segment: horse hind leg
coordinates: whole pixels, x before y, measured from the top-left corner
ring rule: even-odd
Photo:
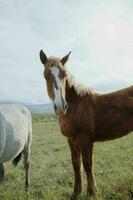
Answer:
[[[29,189],[30,184],[29,175],[30,159],[30,153],[32,141],[32,121],[30,113],[29,114],[29,126],[28,135],[28,139],[23,151],[23,158],[25,159],[23,159],[25,174],[25,190],[28,191]]]
[[[30,159],[30,147],[29,146],[25,146],[24,150],[23,151],[24,161],[23,159],[24,164],[25,176],[25,190],[28,191],[29,189],[30,182],[29,177],[29,173]]]
[[[21,152],[13,159],[12,163],[14,166],[18,166],[17,165],[19,162],[21,158],[22,154],[22,152]]]
[[[5,172],[3,163],[0,163],[0,181],[1,183],[4,177],[4,174]]]

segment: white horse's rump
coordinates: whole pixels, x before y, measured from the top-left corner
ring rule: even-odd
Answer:
[[[14,159],[14,165],[15,163],[16,165],[20,158],[22,153],[24,154],[24,164],[26,172],[26,174],[29,167],[30,145],[31,147],[32,137],[32,125],[30,111],[29,113],[28,109],[21,105],[9,104],[5,105],[0,105],[0,163],[2,163],[12,159]],[[27,187],[29,184],[28,177],[26,177],[26,181]]]

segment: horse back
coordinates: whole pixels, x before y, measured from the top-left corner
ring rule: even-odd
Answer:
[[[97,95],[94,108],[95,110],[95,128],[97,135],[97,139],[99,140],[114,139],[123,136],[127,134],[133,130],[133,87],[128,87],[130,88],[127,88],[110,93],[101,95]]]

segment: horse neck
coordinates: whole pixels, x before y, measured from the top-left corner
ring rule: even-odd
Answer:
[[[65,91],[66,95],[66,100],[68,104],[73,103],[71,102],[76,101],[77,98],[78,100],[78,96],[76,91],[74,85],[70,86],[68,82],[68,80],[66,80],[66,87]]]

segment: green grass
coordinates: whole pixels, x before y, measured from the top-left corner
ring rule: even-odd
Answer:
[[[16,168],[12,167],[11,162],[5,164],[6,171],[5,178],[3,182],[0,186],[0,200],[26,200],[24,199],[33,200],[65,200],[70,199],[70,195],[73,189],[73,171],[71,163],[70,151],[67,144],[66,138],[61,135],[56,117],[50,115],[46,116],[38,115],[33,115],[33,142],[32,147],[31,162],[30,177],[31,183],[30,190],[28,194],[25,193],[24,188],[24,176],[23,165],[22,160]],[[97,183],[98,195],[98,200],[129,200],[133,199],[133,135],[131,134],[118,140],[100,143],[95,143],[94,154],[94,168],[95,178]],[[83,181],[83,192],[80,199],[85,199],[86,187],[86,179],[84,171],[82,169]]]

